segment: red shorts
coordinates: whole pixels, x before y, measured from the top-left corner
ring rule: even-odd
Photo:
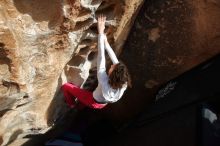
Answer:
[[[64,94],[65,100],[69,107],[70,106],[71,108],[75,107],[76,103],[76,102],[75,98],[76,99],[82,104],[85,106],[89,107],[93,109],[100,109],[104,108],[107,104],[102,104],[98,103],[94,100],[92,92],[82,89],[81,88],[77,86],[72,83],[65,83],[61,88]]]

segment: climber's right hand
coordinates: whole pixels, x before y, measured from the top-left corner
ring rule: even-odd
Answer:
[[[98,18],[98,24],[97,22],[98,28],[98,33],[100,34],[104,34],[105,25],[106,19],[106,15],[105,17],[102,13]]]

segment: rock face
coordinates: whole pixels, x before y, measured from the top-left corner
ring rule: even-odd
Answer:
[[[120,57],[128,66],[132,79],[133,88],[129,89],[120,101],[114,104],[109,105],[105,115],[115,123],[120,122],[126,122],[137,114],[141,112],[151,104],[155,97],[154,93],[160,85],[170,80],[187,71],[210,58],[220,53],[220,36],[219,38],[220,30],[220,1],[216,0],[209,0],[205,1],[197,0],[158,0],[150,1],[145,1],[139,12],[121,53]],[[115,141],[114,146],[117,145],[118,141]],[[126,143],[126,145],[132,145],[130,142],[130,144]]]
[[[48,114],[50,105],[53,99],[59,92],[60,86],[65,82],[70,81],[82,87],[89,74],[89,70],[95,68],[96,64],[97,44],[96,16],[102,13],[107,15],[107,27],[106,32],[111,44],[113,45],[117,53],[121,53],[121,48],[126,38],[137,11],[141,5],[143,0],[125,0],[121,1],[111,0],[23,0],[1,0],[0,3],[0,145],[6,145],[23,136],[29,134],[44,133],[50,126]]]

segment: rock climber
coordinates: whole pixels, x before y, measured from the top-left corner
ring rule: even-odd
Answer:
[[[94,109],[101,109],[105,107],[108,103],[113,103],[119,100],[129,85],[130,88],[131,84],[130,78],[127,67],[121,62],[119,62],[113,50],[109,44],[106,36],[104,32],[105,28],[106,16],[102,15],[101,14],[98,18],[97,26],[98,28],[98,46],[97,67],[97,71],[98,85],[95,91],[91,92],[81,88],[77,86],[72,83],[65,83],[61,88],[62,90],[64,95],[65,101],[70,108],[74,108],[76,105],[76,101],[85,106]],[[106,65],[105,50],[106,50],[113,64],[111,66],[107,73],[106,71]]]

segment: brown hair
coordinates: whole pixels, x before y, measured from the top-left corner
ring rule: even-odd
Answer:
[[[109,76],[109,81],[108,81],[111,87],[114,89],[122,88],[123,84],[125,84],[127,81],[127,84],[130,88],[131,86],[131,81],[129,73],[127,68],[121,61],[120,63],[116,64],[114,69],[110,75]]]

